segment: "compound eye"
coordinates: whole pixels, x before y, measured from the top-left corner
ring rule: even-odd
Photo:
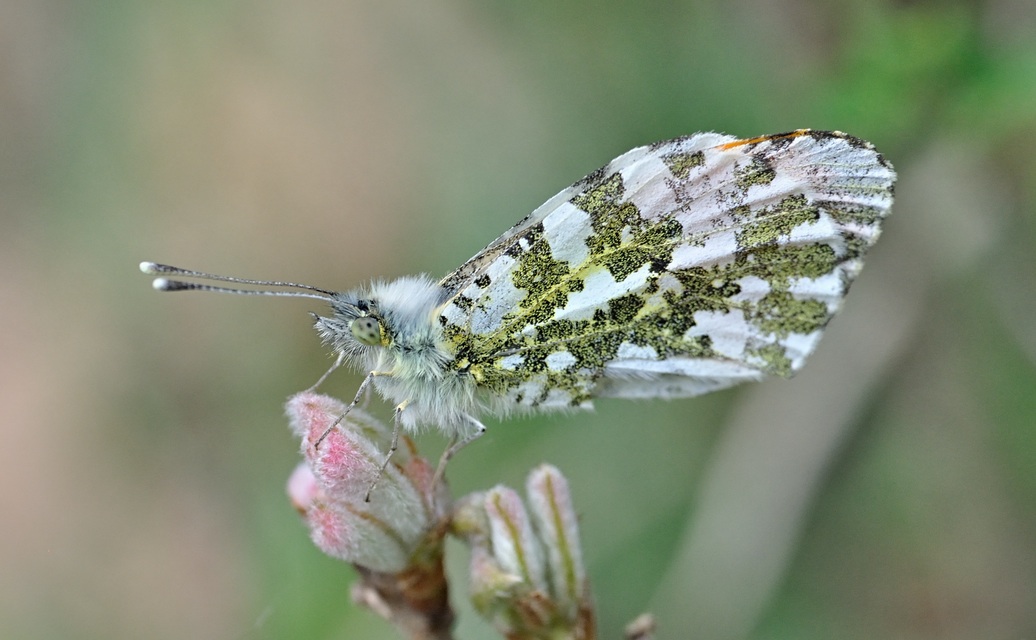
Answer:
[[[380,345],[382,341],[381,323],[375,318],[370,316],[362,316],[353,320],[350,327],[352,333],[356,340],[364,344],[372,346]]]

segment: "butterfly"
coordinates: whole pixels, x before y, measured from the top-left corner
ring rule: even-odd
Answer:
[[[317,298],[330,304],[330,316],[314,316],[316,332],[337,357],[334,365],[318,382],[345,363],[367,374],[350,408],[371,388],[396,406],[394,447],[400,429],[438,428],[452,439],[443,460],[485,430],[480,417],[526,411],[591,408],[594,398],[671,398],[692,396],[771,376],[790,376],[802,367],[860,271],[866,251],[876,242],[893,200],[895,170],[870,143],[840,132],[805,129],[745,139],[714,133],[699,133],[633,149],[554,196],[439,282],[426,276],[402,277],[342,293],[296,283],[228,277],[147,262],[140,265],[161,291],[197,290]],[[222,281],[263,288],[230,288],[169,277]]]

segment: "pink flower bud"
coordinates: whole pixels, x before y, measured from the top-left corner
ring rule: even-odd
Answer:
[[[310,468],[306,463],[300,463],[289,477],[287,491],[293,507],[303,515],[316,503],[324,501],[324,494]]]
[[[305,516],[315,544],[327,554],[377,572],[398,573],[408,568],[417,550],[440,520],[446,501],[442,490],[433,495],[431,484],[432,472],[427,462],[417,457],[409,440],[405,439],[379,478],[379,469],[389,449],[390,430],[357,407],[346,413],[346,405],[336,399],[310,392],[303,392],[289,399],[286,408],[292,430],[302,438],[302,450],[307,471],[297,469],[289,482],[289,494],[293,503]],[[316,447],[312,446],[344,413],[345,417]],[[376,479],[377,483],[368,503],[364,499]]]

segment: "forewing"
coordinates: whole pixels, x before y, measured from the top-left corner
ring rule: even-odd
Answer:
[[[892,202],[893,169],[868,143],[839,132],[800,131],[743,140],[712,133],[698,134],[631,150],[557,195],[442,282],[452,296],[441,309],[440,321],[457,354],[454,366],[468,373],[505,408],[509,406],[580,406],[595,396],[652,397],[689,396],[769,375],[791,375],[801,367],[862,266],[862,255],[875,241]]]

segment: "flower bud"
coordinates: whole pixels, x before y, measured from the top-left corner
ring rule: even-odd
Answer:
[[[542,465],[530,472],[527,482],[527,493],[539,536],[547,553],[551,591],[558,605],[569,615],[574,615],[581,602],[588,597],[588,589],[578,534],[577,516],[572,504],[567,481],[554,466]]]
[[[439,523],[446,500],[442,491],[433,492],[431,485],[432,470],[426,461],[416,456],[410,439],[402,438],[400,447],[379,477],[380,466],[388,453],[390,430],[357,407],[346,412],[346,405],[336,399],[310,392],[303,392],[289,399],[286,408],[292,430],[302,438],[303,465],[293,473],[288,490],[293,503],[303,514],[309,526],[314,543],[327,554],[376,572],[397,573],[407,569],[427,536]],[[313,445],[344,414],[344,419],[327,434],[317,447]],[[369,502],[364,499],[375,481],[376,486]]]
[[[533,531],[532,524],[519,495],[509,488],[499,486],[486,493],[484,504],[490,525],[491,545],[494,558],[504,572],[514,575],[523,583],[536,590],[545,592],[547,588],[547,577],[542,555],[543,550]]]
[[[471,545],[472,600],[477,610],[505,636],[543,639],[559,637],[593,638],[594,623],[591,602],[579,545],[577,521],[565,479],[555,467],[544,465],[531,472],[527,483],[529,510],[521,501],[517,493],[507,487],[497,487],[481,494],[475,494],[462,501],[455,510],[454,531]]]

